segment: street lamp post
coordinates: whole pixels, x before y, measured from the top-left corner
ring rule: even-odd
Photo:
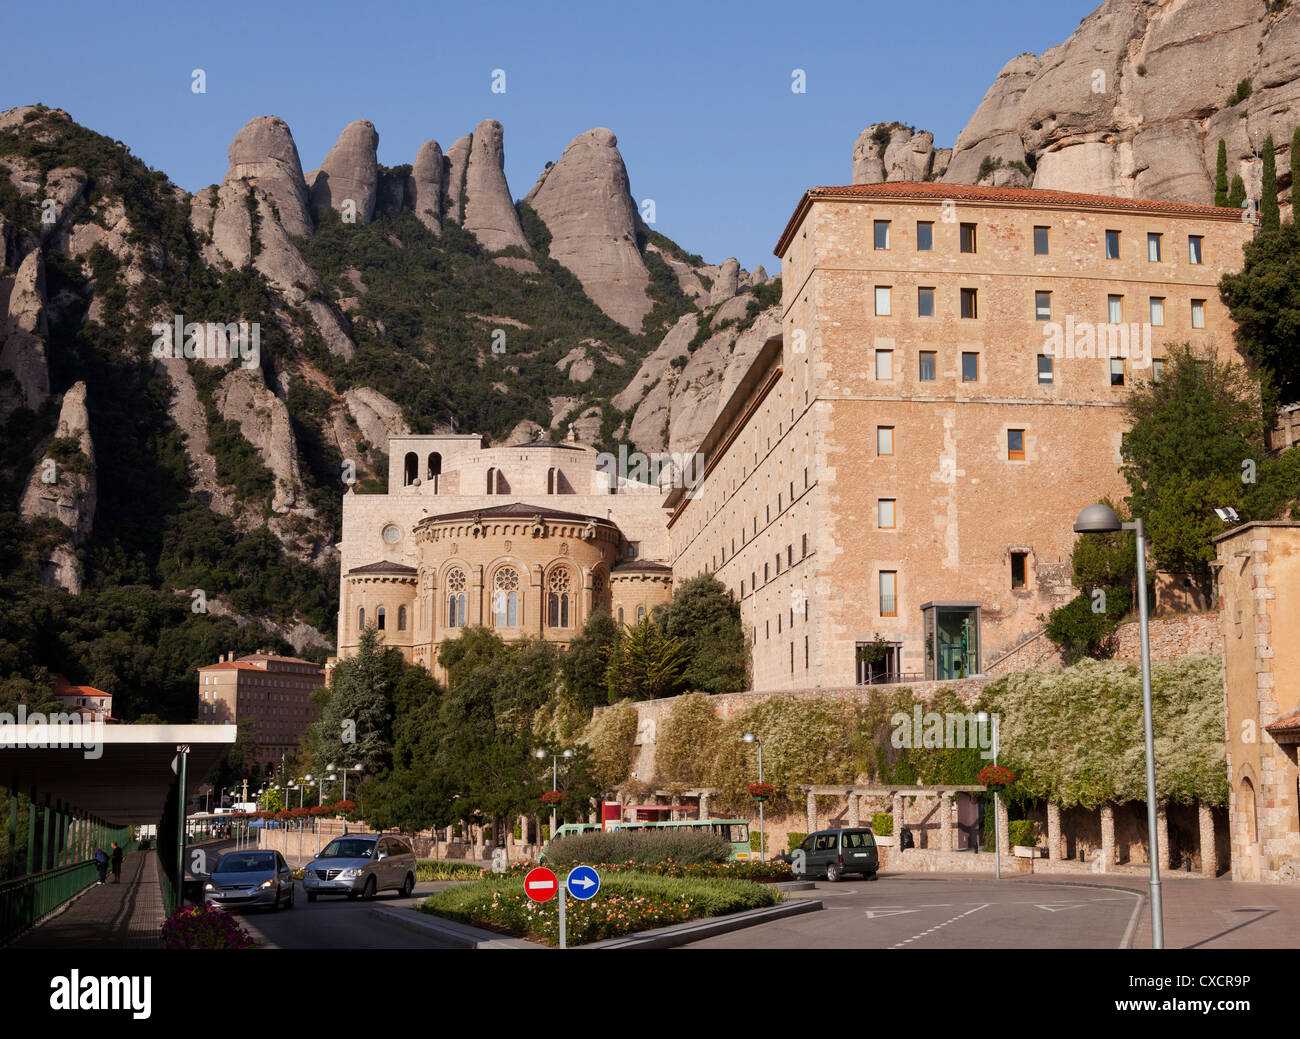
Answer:
[[[1152,944],[1154,949],[1163,949],[1163,918],[1160,875],[1154,752],[1153,719],[1150,668],[1148,604],[1146,588],[1145,537],[1143,518],[1135,518],[1132,522],[1122,523],[1114,511],[1106,505],[1094,504],[1081,511],[1073,528],[1076,533],[1085,534],[1110,533],[1126,530],[1135,531],[1139,609],[1141,672],[1146,770],[1146,786],[1150,871],[1149,887],[1151,908]]]
[[[550,755],[553,761],[553,776],[552,791],[558,790],[558,757],[569,759],[574,756],[574,752],[569,748],[560,753],[554,753]],[[554,840],[556,829],[556,804],[552,802],[550,837]],[[547,756],[547,752],[539,749],[534,755],[539,759],[543,759]]]
[[[762,741],[753,733],[745,733],[742,742],[758,744],[758,783],[763,784],[762,751]],[[760,829],[760,861],[765,861],[764,809],[764,803],[761,799],[759,803]]]
[[[994,813],[995,861],[995,880],[1000,880],[1000,829],[999,825],[1000,807],[1000,799],[997,786],[993,785],[995,809]],[[976,716],[976,721],[982,724],[991,721],[992,725],[992,737],[993,765],[996,770],[998,753],[998,713],[990,714],[986,712],[979,712]]]

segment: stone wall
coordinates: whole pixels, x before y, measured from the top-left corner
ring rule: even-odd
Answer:
[[[1222,654],[1222,629],[1218,612],[1173,614],[1149,619],[1150,656],[1153,662],[1164,662],[1195,654]],[[1037,633],[1003,656],[985,667],[986,674],[999,677],[1018,671],[1054,669],[1064,666],[1064,659],[1058,646],[1043,633]],[[1113,658],[1134,663],[1140,662],[1140,625],[1137,620],[1120,624],[1115,633]]]

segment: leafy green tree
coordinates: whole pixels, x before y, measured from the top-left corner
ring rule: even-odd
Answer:
[[[607,685],[605,678],[606,662],[610,647],[619,639],[617,623],[607,610],[595,610],[577,637],[572,641],[560,660],[560,667],[566,691],[577,710],[589,718],[594,708],[608,703]]]
[[[607,682],[611,690],[617,689],[621,694],[620,699],[645,700],[675,695],[687,688],[686,673],[690,663],[690,657],[683,640],[666,634],[648,617],[636,624],[626,627],[608,655]]]
[[[1265,141],[1263,149],[1263,162],[1260,225],[1261,231],[1276,231],[1280,226],[1279,194],[1273,136],[1269,135]]]
[[[1240,273],[1224,275],[1220,281],[1220,293],[1234,323],[1236,342],[1247,360],[1267,372],[1283,403],[1300,400],[1300,233],[1294,220],[1275,231],[1260,231],[1244,248],[1244,263]]]
[[[708,573],[689,579],[677,587],[670,603],[659,611],[657,618],[667,635],[681,640],[689,656],[685,677],[688,688],[711,693],[735,692],[748,688],[749,648],[742,629],[739,604],[730,589]]]
[[[329,763],[361,765],[365,775],[372,776],[386,770],[391,764],[393,723],[392,682],[395,672],[399,673],[403,662],[399,651],[384,649],[380,635],[373,624],[361,632],[356,653],[336,666],[323,708],[314,750],[315,767],[319,768]]]
[[[1241,209],[1247,197],[1244,181],[1239,174],[1234,174],[1231,181],[1231,186],[1227,196],[1226,205],[1235,209]]]
[[[1060,646],[1067,666],[1083,658],[1107,655],[1108,641],[1132,603],[1130,588],[1122,586],[1095,588],[1080,594],[1062,606],[1051,611],[1046,628],[1047,637]]]
[[[1228,206],[1227,151],[1225,141],[1221,138],[1218,143],[1214,201],[1215,206]]]

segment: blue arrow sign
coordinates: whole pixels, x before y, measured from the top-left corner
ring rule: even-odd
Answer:
[[[600,877],[594,868],[583,865],[574,868],[568,875],[566,879],[566,887],[569,894],[579,900],[587,900],[593,897],[598,891],[600,887]]]

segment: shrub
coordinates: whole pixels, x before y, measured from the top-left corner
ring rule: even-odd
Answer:
[[[1034,820],[1012,820],[1007,827],[1011,846],[1036,847],[1039,825]]]
[[[718,834],[681,828],[626,830],[610,832],[594,832],[561,837],[546,849],[547,864],[554,867],[596,862],[625,862],[655,864],[669,860],[684,864],[726,861],[731,853],[731,845]]]
[[[1247,77],[1240,81],[1233,92],[1229,96],[1228,102],[1229,106],[1234,106],[1249,98],[1253,90],[1251,78]]]
[[[256,942],[236,920],[221,910],[206,904],[198,904],[177,908],[162,925],[161,935],[167,949],[246,949],[256,947]]]
[[[481,867],[465,862],[423,859],[417,861],[416,872],[417,881],[438,881],[479,879],[485,874]]]
[[[801,845],[807,836],[807,832],[801,832],[793,831],[787,833],[787,852],[792,852]]]
[[[629,776],[636,752],[635,741],[638,724],[637,711],[630,701],[625,700],[612,706],[593,717],[581,739],[591,750],[591,777],[596,786],[602,790],[613,790]]]
[[[893,820],[892,814],[881,812],[872,814],[871,827],[875,835],[885,837],[892,836],[894,831]]]

